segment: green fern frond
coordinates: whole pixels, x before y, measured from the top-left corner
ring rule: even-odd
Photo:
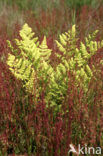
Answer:
[[[93,56],[97,51],[97,50],[103,46],[103,41],[99,42],[94,41],[95,38],[97,33],[98,33],[98,30],[97,30],[90,35],[90,33],[85,39],[85,43],[81,42],[80,43],[80,48],[77,48],[77,43],[75,42],[79,39],[76,38],[76,28],[74,24],[71,29],[67,32],[66,32],[58,37],[60,38],[60,42],[56,41],[57,46],[59,49],[63,54],[63,56],[59,54],[56,54],[56,56],[60,59],[61,59],[62,64],[67,68],[65,68],[68,72],[68,70],[75,74],[76,78],[76,82],[78,78],[78,82],[83,81],[82,86],[83,84],[85,89],[88,81],[89,82],[93,75],[93,71],[92,73],[93,67],[91,70],[89,66],[88,67],[88,62],[92,55]],[[59,65],[57,68],[58,74],[59,76],[60,74],[60,69]],[[61,69],[62,71],[62,68]],[[76,71],[78,72],[75,72]]]
[[[67,42],[67,38],[66,35],[60,35],[59,38],[60,36],[60,41],[63,46],[66,46],[67,44],[66,40]]]
[[[82,55],[84,59],[89,59],[90,57],[89,53],[88,53],[85,45],[81,42],[80,49]]]
[[[35,33],[31,31],[33,30],[28,26],[27,22],[25,25],[24,23],[24,27],[23,25],[22,30],[20,30],[20,35],[22,39],[23,40],[27,40],[25,39],[31,40]]]
[[[66,51],[62,44],[60,43],[56,40],[55,43],[56,41],[57,46],[61,52],[64,52],[62,53],[66,54]]]
[[[86,65],[86,69],[88,76],[88,77],[92,77],[93,76],[93,72],[92,71],[88,65]]]
[[[40,49],[40,53],[42,58],[43,56],[43,60],[48,61],[49,61],[49,56],[50,58],[51,52],[52,50],[48,48],[46,38],[46,36],[44,36],[44,38],[42,42],[39,47]]]
[[[21,59],[16,59],[14,55],[10,54],[9,54],[8,58],[7,63],[9,66],[9,68],[14,75],[17,79],[21,79],[21,80],[25,81],[25,85],[23,86],[27,86],[28,83],[30,83],[29,81],[31,80],[34,81],[34,77],[33,72],[34,74],[34,70],[31,66],[31,63],[27,60],[24,58],[25,59],[19,58]],[[33,84],[31,83],[32,85],[31,87],[30,85],[31,90],[31,92],[33,88]]]
[[[71,35],[72,33],[72,38],[75,38],[76,36],[76,26],[74,24],[72,27]]]

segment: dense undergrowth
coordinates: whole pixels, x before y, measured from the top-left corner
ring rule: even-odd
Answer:
[[[103,48],[99,46],[100,41],[103,39],[103,10],[102,1],[97,4],[95,0],[91,1],[73,1],[73,3],[69,3],[69,1],[54,1],[54,2],[51,8],[45,0],[45,4],[40,1],[36,2],[27,0],[19,1],[11,1],[11,4],[6,0],[4,5],[2,2],[0,16],[0,126],[0,156],[13,155],[14,153],[18,155],[51,156],[67,156],[71,143],[76,147],[80,144],[95,147],[100,147],[103,149],[103,76],[103,67],[102,63],[103,57]],[[93,75],[88,82],[86,91],[83,86],[84,82],[84,77],[77,83],[75,77],[75,73],[71,72],[73,70],[68,70],[65,74],[60,71],[65,76],[63,77],[55,72],[62,68],[59,67],[60,63],[66,64],[62,61],[67,60],[69,65],[70,60],[61,50],[60,44],[65,47],[65,42],[62,42],[59,35],[73,29],[71,29],[73,24],[76,24],[77,33],[76,36],[76,44],[71,42],[71,47],[67,48],[66,50],[74,52],[79,50],[79,54],[83,49],[84,44],[86,47],[85,39],[88,35],[93,33],[96,29],[100,30],[94,40],[90,40],[98,43],[98,47],[95,54],[90,57],[88,63]],[[32,42],[25,42],[21,42],[24,38],[19,32],[24,24],[24,23],[28,23],[28,24],[38,38],[39,43],[36,50],[44,51],[51,48],[49,60],[45,59],[47,64],[43,64],[43,59],[39,60],[40,66],[39,65],[35,68],[35,62],[30,66],[36,70],[35,76],[35,80],[33,84],[33,91],[29,91],[30,87],[26,85],[30,77],[28,79],[18,78],[9,70],[10,66],[7,66],[8,54],[16,55],[14,65],[20,58],[28,60],[28,56],[24,57],[20,53],[23,49],[24,45],[32,46]],[[52,74],[45,70],[45,65],[47,65],[54,70],[50,70],[55,74],[55,86],[51,80]],[[7,40],[11,41],[12,45],[11,49],[9,47],[7,43]],[[10,51],[13,48],[18,50],[18,54]],[[88,53],[90,53],[90,47],[86,46]],[[14,38],[18,39],[16,41],[17,45],[13,43]],[[75,71],[81,67],[76,66]],[[60,87],[56,89],[56,83]],[[30,2],[28,8],[27,7],[27,2]],[[18,67],[15,72],[17,74],[21,74],[17,72]],[[28,53],[31,49],[26,49]],[[71,60],[71,69],[73,64]],[[47,74],[45,80],[44,78],[45,74]],[[44,35],[47,37],[45,41]],[[14,71],[16,66],[12,68]]]

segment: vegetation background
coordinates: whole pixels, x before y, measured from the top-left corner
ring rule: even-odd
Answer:
[[[44,93],[41,94],[40,100],[33,110],[32,106],[35,105],[34,96],[30,94],[28,94],[22,86],[22,82],[14,77],[11,73],[6,63],[7,57],[10,50],[8,47],[6,40],[8,39],[12,42],[14,38],[20,38],[19,32],[24,24],[27,23],[32,29],[35,35],[39,37],[40,43],[45,35],[47,36],[47,41],[48,47],[54,51],[58,51],[55,42],[58,38],[60,34],[65,32],[69,30],[74,23],[77,29],[77,36],[79,40],[84,42],[84,37],[98,29],[99,31],[96,38],[96,42],[103,39],[103,0],[0,0],[0,126],[0,156],[13,155],[19,155],[21,154],[25,156],[27,155],[42,156],[67,156],[69,148],[69,144],[72,143],[76,146],[80,143],[82,145],[86,143],[90,146],[94,146],[95,147],[100,146],[103,150],[103,97],[102,99],[103,91],[103,69],[101,66],[97,66],[97,64],[103,57],[103,48],[100,49],[97,54],[91,60],[90,64],[94,63],[96,68],[101,72],[96,72],[97,81],[93,78],[89,85],[89,90],[85,98],[82,88],[78,92],[78,90],[74,84],[73,76],[69,75],[71,84],[68,87],[68,92],[65,98],[65,103],[63,100],[62,107],[63,111],[69,110],[69,113],[62,114],[57,112],[54,116],[54,109],[48,108],[47,110],[45,107],[44,98]],[[53,65],[56,60],[53,53],[51,56],[51,62]]]

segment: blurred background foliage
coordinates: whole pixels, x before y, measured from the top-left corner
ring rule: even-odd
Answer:
[[[30,9],[34,10],[39,8],[37,7],[42,7],[44,9],[55,7],[58,7],[62,1],[63,4],[64,3],[71,9],[73,8],[80,9],[81,6],[85,5],[89,5],[93,7],[95,7],[96,6],[98,2],[102,2],[103,4],[103,0],[44,0],[46,1],[40,0],[2,0],[0,1],[4,4],[11,5],[16,5],[14,4],[18,5],[19,9],[26,9],[26,10]]]
[[[24,23],[28,23],[30,27],[32,27],[33,31],[35,31],[39,38],[40,37],[44,35],[54,38],[57,38],[59,34],[68,30],[71,26],[71,25],[76,24],[78,27],[80,35],[84,35],[91,32],[95,30],[95,28],[101,30],[102,24],[102,20],[101,20],[103,12],[103,8],[101,8],[103,5],[103,0],[44,0],[0,0],[0,31],[1,29],[0,34],[4,34],[5,33],[10,37],[14,36],[12,35],[17,35],[18,30],[20,30]]]

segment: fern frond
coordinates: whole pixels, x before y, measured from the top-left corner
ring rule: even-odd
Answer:
[[[43,60],[48,61],[49,61],[49,56],[50,58],[51,52],[52,50],[48,48],[46,38],[46,36],[44,36],[44,38],[42,42],[39,47],[40,49],[40,53],[42,58],[43,56]]]
[[[66,43],[67,39],[66,35],[63,34],[63,35],[58,36],[60,37],[60,41],[63,46],[66,46],[67,45],[67,41]]]
[[[22,39],[23,40],[27,40],[25,39],[31,40],[35,33],[31,31],[33,30],[28,26],[27,22],[25,25],[24,23],[24,27],[23,25],[22,30],[20,30],[20,35]]]
[[[86,46],[81,42],[80,50],[82,55],[84,59],[89,59],[90,57],[90,56],[86,49]]]
[[[24,58],[16,59],[16,57],[14,55],[10,54],[9,54],[8,58],[7,63],[9,66],[9,68],[14,75],[17,79],[20,79],[26,82],[25,85],[26,87],[29,81],[30,81],[32,75],[32,77],[33,81],[34,79],[34,74],[33,76],[34,70],[32,67],[31,63],[27,60]],[[33,85],[31,87],[33,90]]]
[[[75,38],[76,34],[76,28],[74,24],[72,27],[71,35],[72,33],[72,38]]]
[[[66,52],[66,51],[62,44],[60,43],[56,40],[54,41],[56,42],[58,49],[59,47],[59,50],[65,54]]]

